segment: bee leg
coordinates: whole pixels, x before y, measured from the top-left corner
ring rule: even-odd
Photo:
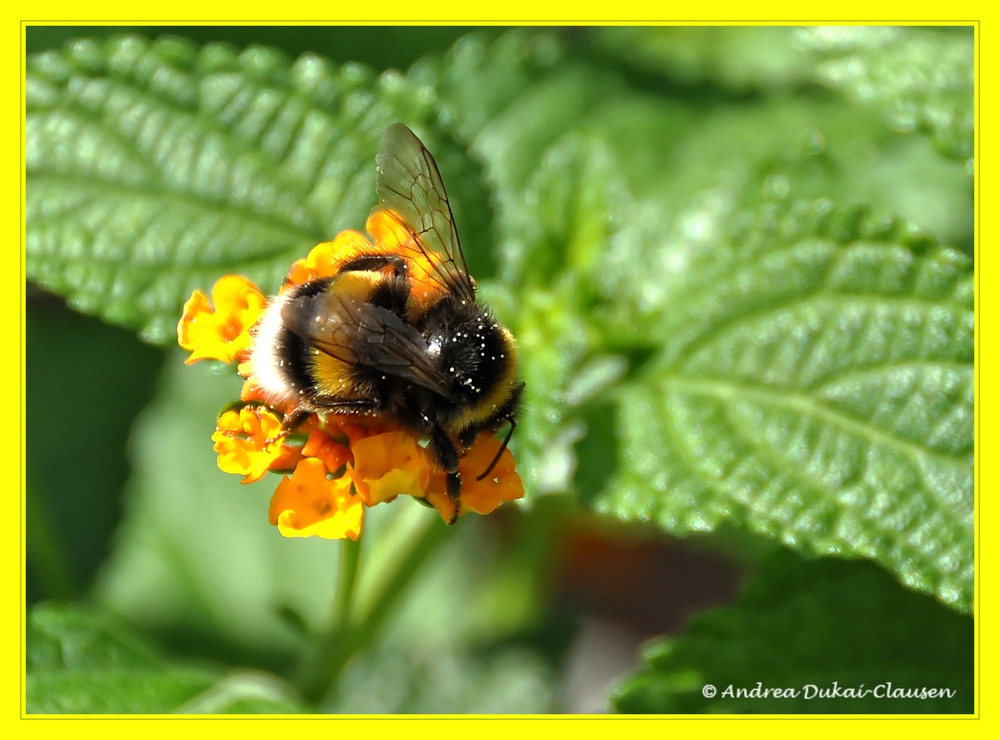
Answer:
[[[282,439],[295,432],[298,428],[307,419],[311,412],[300,409],[290,414],[285,416],[277,434],[272,437],[265,440],[265,446],[268,446]]]
[[[376,397],[372,397],[353,399],[342,399],[330,396],[318,396],[312,401],[325,411],[340,414],[353,414],[366,415],[382,407],[382,400]]]
[[[441,469],[448,473],[455,473],[458,467],[459,455],[453,442],[439,426],[433,425],[430,431],[430,443],[429,447]]]
[[[376,398],[340,399],[333,397],[317,396],[314,400],[317,404],[327,410],[343,413],[348,413],[355,411],[362,413],[380,407],[380,401]],[[298,409],[285,417],[278,433],[273,437],[266,440],[264,445],[269,445],[293,433],[306,421],[313,411]]]
[[[436,423],[430,429],[430,444],[428,448],[432,453],[441,469],[447,473],[447,493],[454,507],[453,515],[448,523],[453,524],[457,521],[460,511],[460,500],[462,481],[458,468],[459,456],[454,444],[448,436]]]
[[[300,409],[286,416],[282,422],[281,429],[282,433],[289,434],[298,429],[305,421],[312,412]]]
[[[352,411],[357,411],[361,412],[381,407],[381,402],[379,398],[373,397],[367,397],[352,399],[344,399],[333,396],[316,396],[313,400],[317,406],[321,406],[324,410],[328,410],[340,413],[349,413]]]
[[[447,481],[447,492],[450,500],[454,506],[452,517],[447,523],[452,526],[457,520],[459,516],[461,507],[460,504],[460,498],[462,482],[460,473],[457,470],[448,474]]]
[[[481,428],[475,425],[463,431],[459,435],[459,441],[462,446],[467,449],[472,446]]]

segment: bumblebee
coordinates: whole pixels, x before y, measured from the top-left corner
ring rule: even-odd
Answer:
[[[363,415],[405,430],[425,441],[432,459],[447,475],[447,491],[458,515],[462,483],[457,465],[479,433],[510,426],[499,452],[478,480],[490,474],[512,437],[524,384],[519,381],[515,338],[476,298],[476,284],[467,269],[445,188],[433,156],[407,127],[398,122],[386,128],[376,160],[378,206],[405,237],[397,249],[378,244],[347,250],[335,256],[332,276],[286,287],[270,304],[255,330],[249,353],[258,381],[268,396],[287,409],[284,428],[289,431],[311,413]]]

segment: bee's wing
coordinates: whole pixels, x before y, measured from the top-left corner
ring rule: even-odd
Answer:
[[[282,321],[286,327],[318,350],[347,364],[404,380],[446,397],[450,395],[448,379],[437,369],[427,350],[426,342],[418,331],[387,309],[328,291],[310,296],[300,296],[285,303],[281,310]]]
[[[376,188],[381,208],[402,225],[411,236],[416,250],[432,267],[432,273],[427,277],[443,291],[470,302],[475,302],[475,286],[469,274],[460,244],[448,198],[436,164],[432,156],[415,135],[402,123],[394,123],[384,131],[381,149],[376,156],[377,172]]]

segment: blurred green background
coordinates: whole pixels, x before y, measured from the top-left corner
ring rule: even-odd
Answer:
[[[27,490],[28,712],[971,712],[973,708],[972,533],[973,202],[972,37],[971,28],[689,28],[220,27],[28,27]],[[236,271],[273,292],[293,259],[344,228],[360,229],[374,201],[374,155],[382,128],[396,119],[414,128],[438,159],[480,295],[513,330],[520,343],[528,401],[512,446],[526,483],[525,501],[449,529],[329,694],[317,699],[300,690],[301,663],[330,618],[340,543],[284,539],[266,522],[269,482],[244,487],[217,469],[210,439],[216,412],[240,393],[231,368],[184,365],[172,332],[185,297]],[[436,515],[408,500],[370,509],[366,517],[359,598],[364,605]],[[701,685],[754,687],[894,684],[955,689],[948,699],[707,700]]]

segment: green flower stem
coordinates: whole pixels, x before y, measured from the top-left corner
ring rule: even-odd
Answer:
[[[360,560],[361,541],[342,539],[338,579],[333,611],[328,629],[318,635],[314,645],[307,657],[303,667],[300,682],[302,692],[309,699],[315,701],[324,695],[329,678],[327,667],[329,665],[328,656],[337,652],[347,633]]]
[[[336,631],[343,629],[348,623],[350,615],[357,577],[360,558],[361,543],[359,537],[357,541],[345,539],[342,546],[337,593],[333,618],[333,626]]]
[[[390,615],[397,600],[403,594],[425,560],[456,531],[455,527],[445,526],[435,514],[427,517],[428,521],[423,530],[414,539],[410,548],[398,561],[399,566],[394,572],[390,572],[373,591],[375,596],[366,612],[357,619],[352,630],[357,636],[368,637],[358,647],[366,646],[374,634],[380,629],[386,618]]]
[[[396,560],[396,568],[389,571],[373,590],[374,595],[367,610],[360,616],[352,615],[353,587],[357,572],[358,544],[353,542],[354,555],[345,549],[342,562],[340,586],[338,590],[335,618],[327,632],[319,636],[300,684],[304,696],[315,702],[328,697],[334,693],[343,669],[355,654],[369,645],[379,633],[385,621],[427,558],[449,538],[455,528],[445,526],[434,517],[428,517],[428,522],[415,538],[410,548]],[[348,565],[345,561],[352,559],[354,565]]]

